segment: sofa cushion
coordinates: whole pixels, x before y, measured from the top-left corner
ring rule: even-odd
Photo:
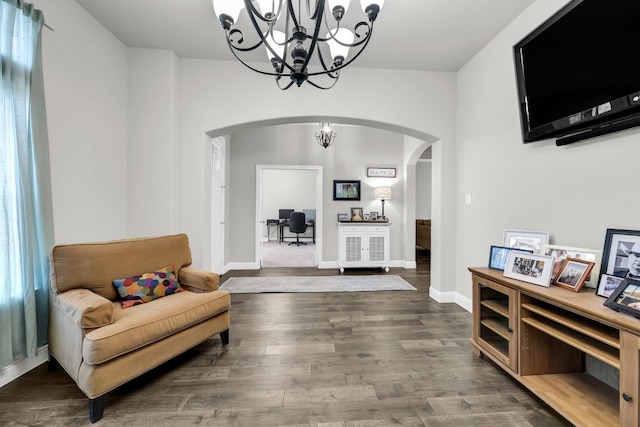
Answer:
[[[183,290],[177,281],[173,264],[154,272],[138,275],[124,279],[117,279],[112,282],[117,290],[121,298],[123,308],[128,308],[136,305],[145,303]]]
[[[112,324],[90,331],[85,337],[82,351],[84,362],[90,365],[97,365],[162,339],[192,326],[228,310],[230,306],[230,297],[228,292],[219,290],[208,293],[194,293],[187,290],[124,310],[119,302],[111,302],[114,306]]]
[[[190,265],[192,261],[188,238],[185,234],[175,235],[92,243],[85,243],[54,246],[51,251],[50,262],[51,266],[50,289],[56,293],[61,293],[71,289],[82,288],[89,289],[101,296],[113,301],[119,298],[118,293],[112,283],[114,279],[130,277],[145,272],[149,272],[173,264],[178,272],[182,267]]]

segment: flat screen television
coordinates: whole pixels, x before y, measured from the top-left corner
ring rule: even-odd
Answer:
[[[557,146],[640,125],[640,4],[640,0],[573,0],[557,13],[514,46],[515,65],[520,109],[523,142],[527,143],[557,137]]]

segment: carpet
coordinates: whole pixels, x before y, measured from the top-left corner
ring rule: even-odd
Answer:
[[[374,291],[418,290],[398,275],[360,275],[358,276],[297,276],[275,277],[233,277],[224,282],[220,289],[226,290],[232,293],[268,293],[277,292],[284,293],[307,292],[351,292]]]

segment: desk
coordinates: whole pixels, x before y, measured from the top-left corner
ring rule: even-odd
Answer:
[[[280,243],[284,242],[284,228],[289,226],[289,220],[280,220],[279,223],[278,242]],[[307,220],[306,222],[307,228],[311,228],[312,230],[312,241],[314,245],[316,241],[315,220]]]

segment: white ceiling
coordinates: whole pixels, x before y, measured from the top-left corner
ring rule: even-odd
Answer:
[[[358,67],[415,70],[446,71],[457,71],[509,23],[536,0],[388,0],[375,23],[372,40],[361,56],[357,58],[353,65]],[[217,59],[230,60],[234,59],[224,39],[224,33],[214,14],[211,0],[75,0],[128,47],[171,49],[181,58]],[[360,9],[359,2],[355,0],[349,9]]]

